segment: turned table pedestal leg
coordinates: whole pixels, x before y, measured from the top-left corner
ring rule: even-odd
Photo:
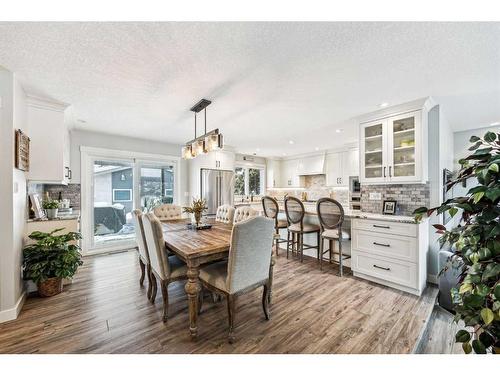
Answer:
[[[201,289],[198,278],[199,274],[198,266],[194,266],[188,265],[188,269],[187,274],[188,280],[185,286],[185,290],[188,296],[189,312],[189,327],[191,339],[196,340],[198,331],[197,323],[198,311],[198,296]]]

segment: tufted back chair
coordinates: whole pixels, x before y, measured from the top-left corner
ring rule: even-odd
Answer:
[[[181,207],[176,205],[170,204],[163,204],[153,209],[154,214],[160,221],[165,220],[181,219],[182,217],[182,211]]]
[[[257,211],[256,211],[249,206],[244,206],[236,208],[234,216],[234,224],[244,221],[255,216],[257,216]]]
[[[150,260],[148,250],[146,245],[146,241],[144,233],[143,220],[143,212],[137,209],[133,209],[132,213],[134,221],[135,235],[140,257],[141,257],[145,264],[149,264]]]
[[[235,215],[235,208],[231,206],[226,204],[218,207],[215,219],[216,221],[224,223],[229,224],[233,223],[234,213]]]
[[[229,253],[226,284],[229,293],[235,293],[253,285],[269,277],[269,269],[271,262],[272,249],[274,232],[274,220],[261,216],[249,217],[249,220],[238,223],[233,228],[231,239],[231,245]]]
[[[160,221],[153,213],[143,214],[143,224],[147,247],[148,247],[151,267],[162,279],[168,279],[170,276],[170,270],[167,251],[163,237],[163,229]]]

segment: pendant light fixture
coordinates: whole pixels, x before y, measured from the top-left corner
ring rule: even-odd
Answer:
[[[190,109],[195,115],[195,138],[187,143],[182,149],[182,157],[185,159],[191,159],[202,154],[221,149],[223,148],[223,136],[219,133],[219,129],[215,129],[207,133],[206,128],[206,107],[212,103],[206,99],[202,99]],[[204,130],[204,134],[200,136],[197,136],[197,113],[202,110],[204,110],[204,120],[205,125]]]

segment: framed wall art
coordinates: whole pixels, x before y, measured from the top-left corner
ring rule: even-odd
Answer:
[[[30,155],[30,138],[19,129],[15,131],[15,168],[27,172],[29,171],[30,161],[29,159]]]

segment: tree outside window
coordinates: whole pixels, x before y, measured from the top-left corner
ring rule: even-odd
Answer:
[[[249,194],[254,195],[260,195],[261,193],[261,170],[257,169],[254,169],[250,168],[249,171]]]
[[[235,168],[235,175],[234,194],[237,195],[245,195],[245,170],[242,168]]]

